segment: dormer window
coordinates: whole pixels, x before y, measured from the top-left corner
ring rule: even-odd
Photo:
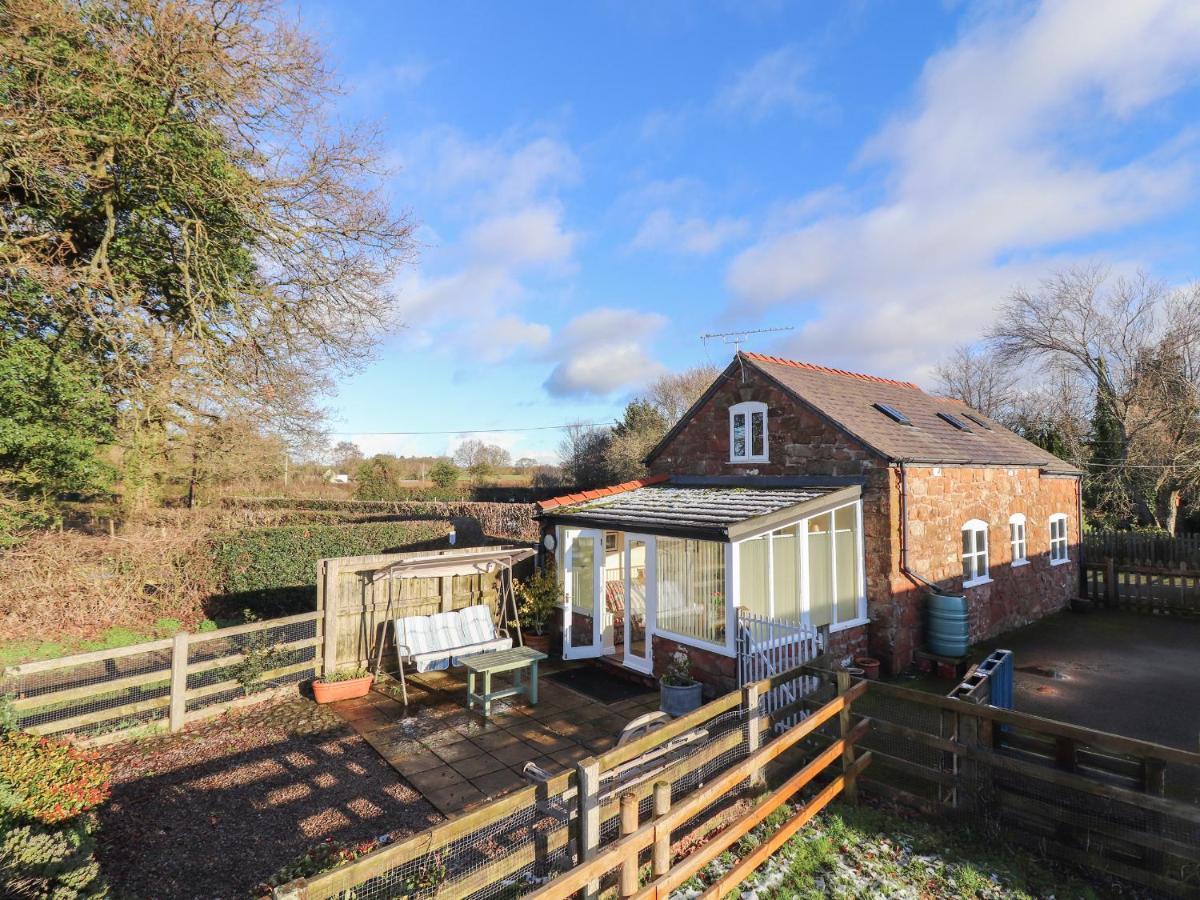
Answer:
[[[768,441],[767,408],[765,402],[749,401],[730,406],[730,462],[764,462],[768,460]]]

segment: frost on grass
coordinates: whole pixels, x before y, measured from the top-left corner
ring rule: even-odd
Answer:
[[[741,885],[738,895],[749,900],[827,898],[894,898],[898,900],[973,898],[980,900],[1013,900],[1098,897],[1091,886],[1045,866],[1023,853],[1008,853],[960,829],[947,831],[929,824],[869,810],[840,807],[819,816],[803,828]],[[696,896],[774,832],[791,811],[784,810],[767,820],[673,895],[681,900]]]

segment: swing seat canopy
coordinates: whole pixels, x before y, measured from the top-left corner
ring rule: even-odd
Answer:
[[[458,665],[458,658],[476,653],[512,649],[513,641],[506,629],[494,626],[491,609],[483,604],[451,612],[445,612],[427,616],[409,616],[394,620],[395,642],[401,667],[407,662],[414,666],[418,672],[447,668],[452,665]]]

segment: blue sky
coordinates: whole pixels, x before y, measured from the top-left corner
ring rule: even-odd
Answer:
[[[953,347],[977,339],[1009,291],[1078,261],[1104,260],[1119,272],[1140,267],[1173,284],[1196,278],[1200,6],[1192,0],[1071,0],[1059,3],[759,2],[318,2],[300,0],[301,19],[320,37],[344,86],[338,117],[377,123],[390,167],[390,196],[419,223],[420,259],[396,280],[398,326],[363,370],[339,382],[334,426],[369,452],[432,453],[451,451],[464,434],[373,436],[370,432],[506,428],[488,437],[519,456],[554,457],[557,432],[507,430],[576,421],[610,422],[639,387],[662,371],[729,359],[730,348],[698,339],[702,332],[790,325],[794,331],[751,339],[750,349],[880,374],[927,380],[930,368]]]

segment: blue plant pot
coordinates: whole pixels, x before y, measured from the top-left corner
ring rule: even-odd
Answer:
[[[660,682],[660,709],[674,717],[679,717],[697,709],[702,705],[702,684],[697,682],[684,686],[678,686],[670,685]]]

